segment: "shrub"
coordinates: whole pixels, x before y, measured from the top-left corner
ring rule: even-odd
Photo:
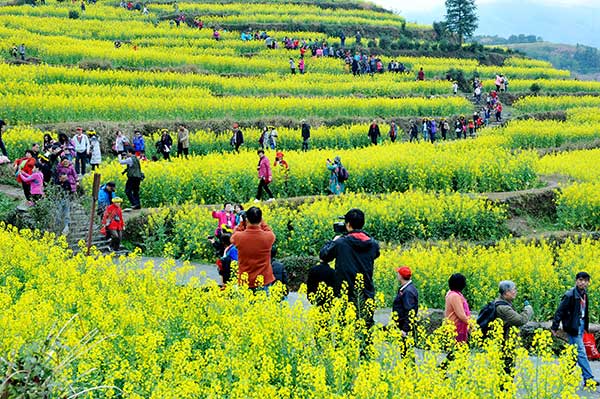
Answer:
[[[79,12],[76,10],[69,10],[68,17],[70,19],[78,19],[80,16]]]

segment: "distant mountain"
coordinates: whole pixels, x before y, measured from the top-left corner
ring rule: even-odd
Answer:
[[[484,3],[478,1],[479,28],[476,35],[497,35],[505,37],[519,33],[532,34],[543,37],[545,41],[570,44],[582,44],[595,47],[600,47],[600,24],[598,18],[600,14],[600,1],[589,0],[586,5],[571,4],[567,5],[560,5],[553,2],[543,2],[539,0],[486,0]],[[420,10],[416,10],[403,1],[391,0],[372,0],[374,3],[397,10],[410,22],[415,21],[422,24],[430,24],[435,20],[442,20],[445,13],[444,0],[435,1],[429,0],[429,4],[438,4],[428,8],[425,3]]]

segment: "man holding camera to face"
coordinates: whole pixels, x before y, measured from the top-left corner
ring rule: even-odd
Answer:
[[[379,243],[362,230],[365,222],[365,214],[359,209],[355,208],[348,211],[344,217],[344,222],[334,224],[334,230],[338,235],[332,240],[326,243],[320,250],[320,259],[325,262],[330,262],[335,259],[335,269],[336,279],[339,287],[347,285],[349,301],[354,302],[361,318],[365,319],[368,325],[372,324],[373,310],[365,309],[364,305],[367,299],[373,299],[375,294],[373,279],[374,260],[380,255]],[[358,274],[363,275],[363,288],[359,291],[355,290],[355,282]]]

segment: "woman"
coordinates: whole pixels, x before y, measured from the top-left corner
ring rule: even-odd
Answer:
[[[466,286],[466,280],[465,276],[459,273],[456,273],[451,276],[448,281],[449,289],[445,298],[445,317],[455,323],[457,333],[456,342],[466,342],[468,337],[468,327],[470,315],[469,305],[463,295],[462,292]]]
[[[22,170],[20,173],[21,180],[25,183],[30,184],[30,192],[32,200],[31,205],[36,202],[43,198],[44,194],[44,176],[40,170],[40,165],[37,163],[35,163],[32,170],[32,174],[28,174]]]
[[[100,142],[95,131],[88,131],[88,135],[90,143],[90,164],[93,171],[98,167],[102,160],[101,153]]]
[[[343,182],[339,178],[339,173],[342,167],[341,160],[339,156],[335,156],[333,163],[331,160],[327,159],[327,169],[331,172],[329,182],[329,189],[334,195],[338,195],[344,193],[345,186]]]
[[[49,133],[45,133],[43,137],[43,150],[44,152],[51,151],[53,146],[55,143],[55,142],[52,138],[52,137]]]
[[[32,197],[30,184],[23,179],[22,178],[21,172],[23,172],[28,176],[33,173],[33,169],[36,163],[36,159],[34,158],[32,150],[27,150],[24,157],[18,159],[14,162],[13,167],[16,177],[17,182],[22,184],[24,194],[27,201],[31,202]]]
[[[157,149],[163,156],[164,160],[169,160],[170,158],[170,154],[173,143],[173,141],[167,129],[163,129],[162,131],[162,135],[160,140],[157,144]]]
[[[128,137],[123,134],[119,129],[116,133],[116,137],[114,147],[115,152],[117,155],[120,154],[124,153],[129,145],[129,141]]]

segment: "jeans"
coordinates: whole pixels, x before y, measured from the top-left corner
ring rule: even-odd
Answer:
[[[594,378],[592,374],[591,368],[588,360],[583,340],[584,325],[583,321],[584,320],[580,321],[579,332],[577,336],[568,335],[569,344],[577,345],[577,364],[582,368],[582,374],[584,381]]]
[[[86,173],[86,169],[87,155],[85,152],[77,152],[76,154],[75,169],[78,175],[79,174],[83,175]]]
[[[129,177],[126,183],[125,192],[128,198],[132,208],[140,208],[140,202],[139,191],[140,187],[141,179],[136,177]]]
[[[263,189],[268,194],[269,198],[273,198],[273,195],[270,189],[264,179],[261,178],[259,184],[257,191],[256,199],[260,200],[262,197]]]
[[[70,197],[66,194],[58,201],[58,218],[57,223],[62,223],[63,227],[69,227],[70,223],[71,209]]]

